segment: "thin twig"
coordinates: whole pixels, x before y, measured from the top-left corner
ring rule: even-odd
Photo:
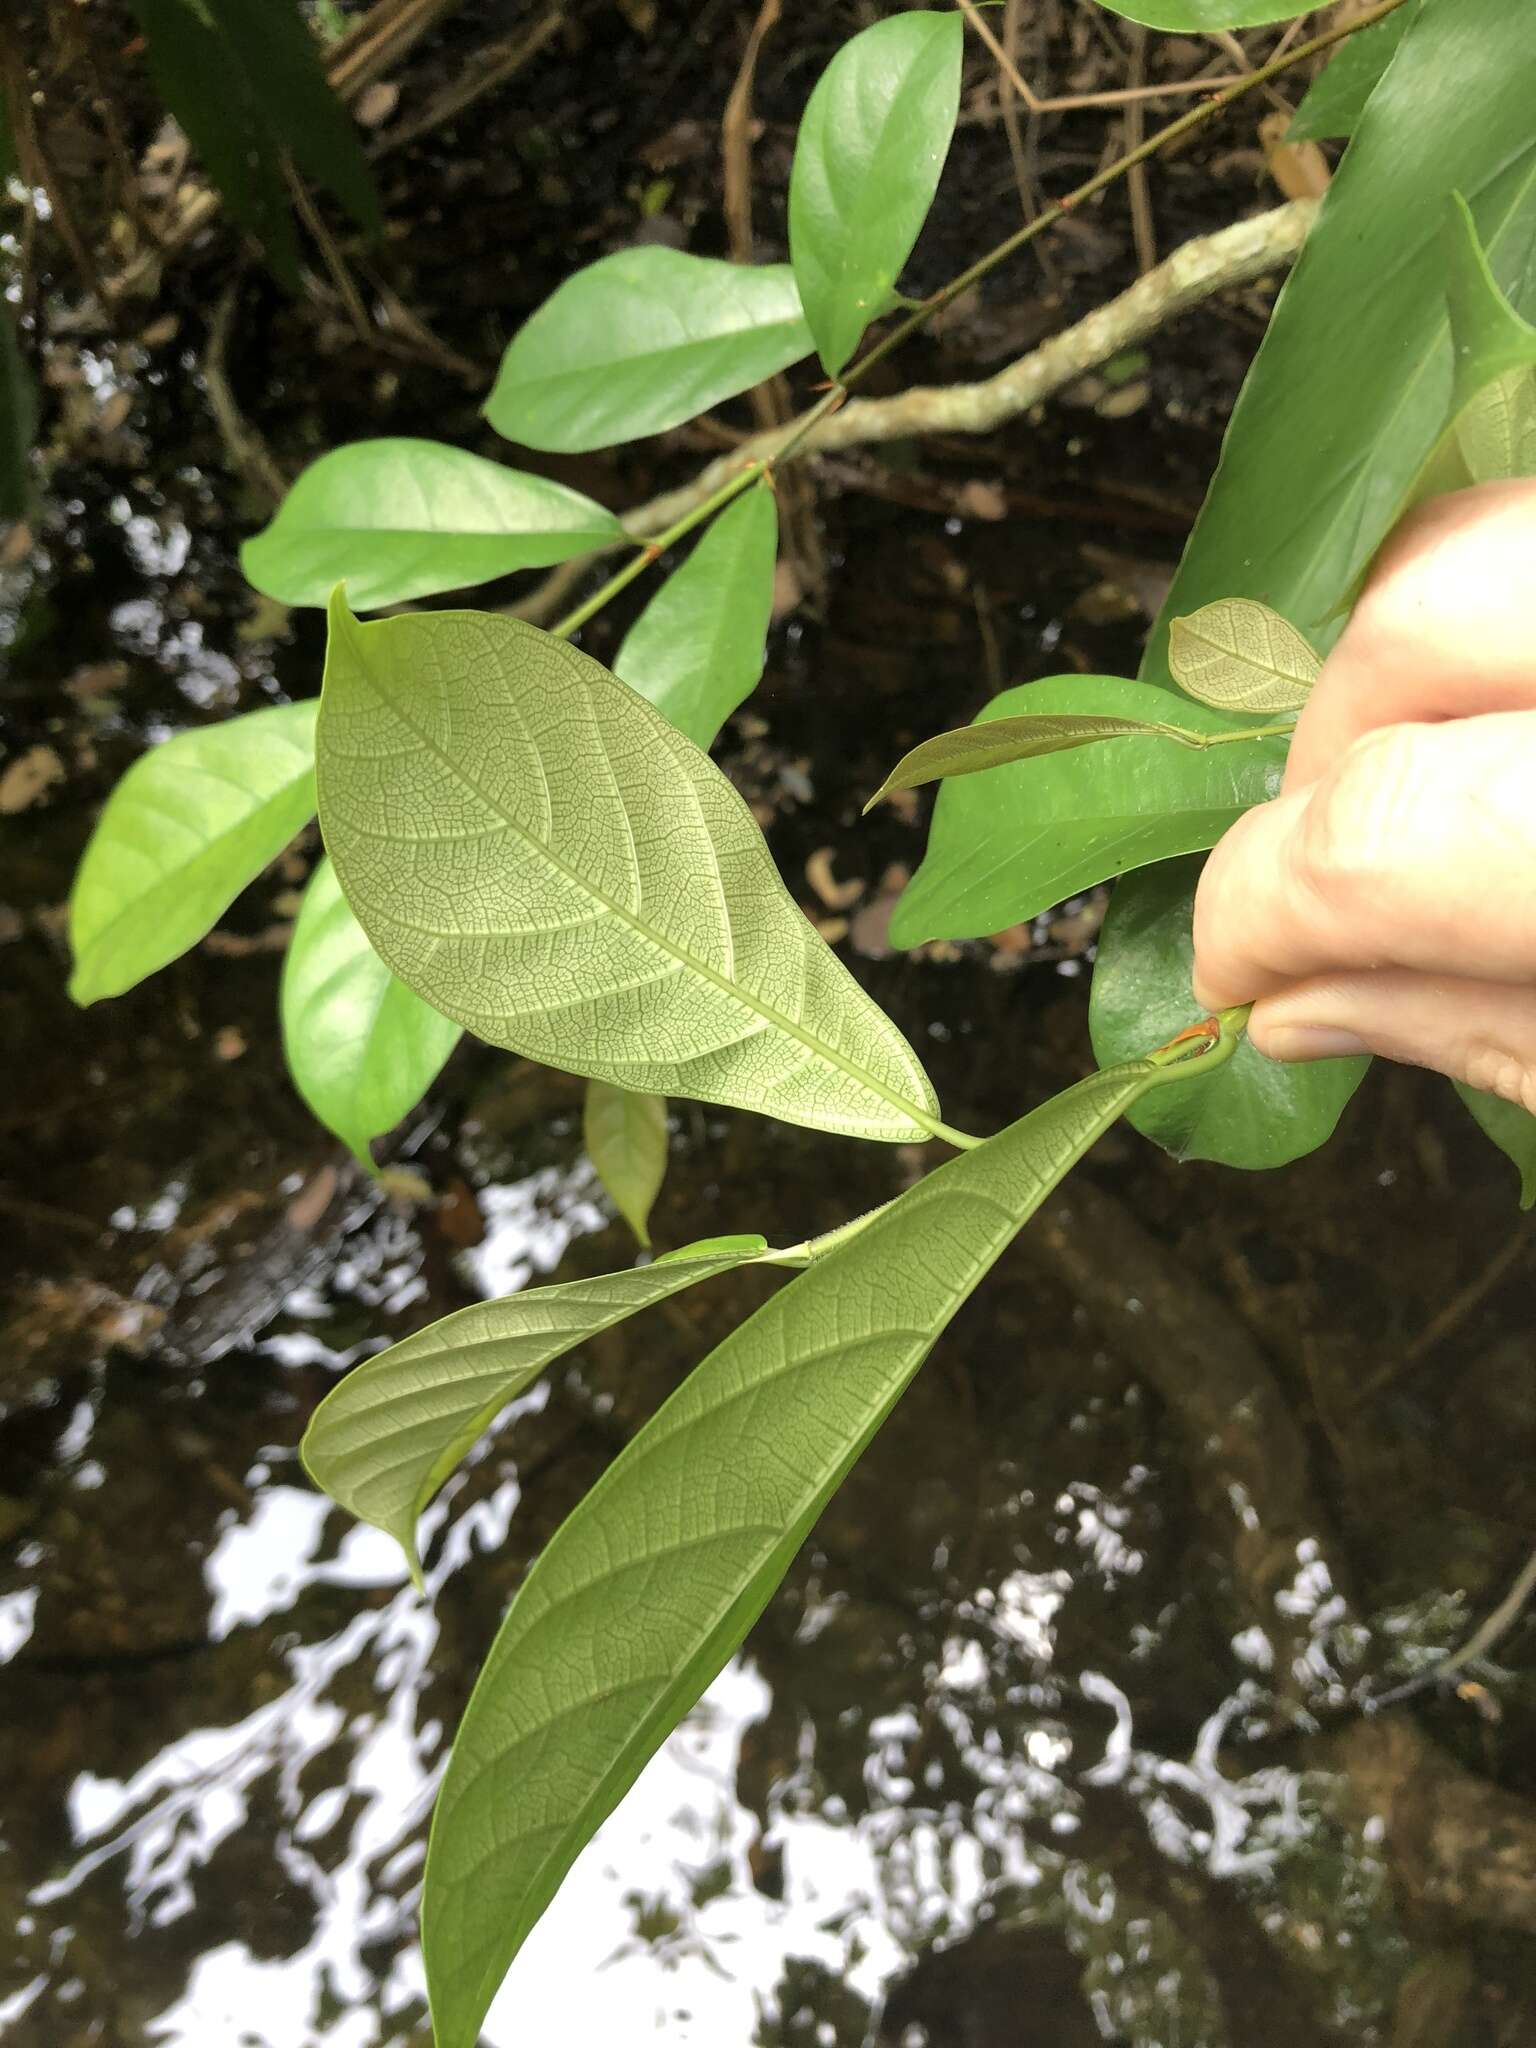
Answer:
[[[417,140],[460,115],[482,97],[513,79],[556,33],[564,19],[564,5],[554,5],[516,44],[489,44],[466,64],[464,75],[430,102],[417,119],[385,135],[371,153],[375,159]]]
[[[1195,93],[1207,93],[1242,82],[1240,74],[1222,74],[1098,92],[1042,98],[1034,93],[1013,60],[976,7],[975,0],[957,0],[972,27],[997,60],[1001,71],[1033,115],[1101,107]]]
[[[1362,1704],[1371,1714],[1440,1684],[1484,1656],[1511,1630],[1536,1590],[1536,1552],[1532,1552],[1504,1598],[1459,1648],[1409,1679],[1381,1693],[1368,1696]]]
[[[332,283],[359,340],[367,343],[372,337],[372,324],[366,307],[339,248],[310,192],[285,152],[283,158],[283,169],[296,212],[319,250]]]
[[[1129,175],[1128,186],[1134,244],[1139,270],[1144,274],[1156,264],[1156,236],[1147,169],[1145,162],[1136,165]],[[1124,118],[1125,150],[1132,156],[1145,140],[1145,103],[1138,101],[1128,106]],[[1147,32],[1144,26],[1134,25],[1131,30],[1130,80],[1134,87],[1145,82],[1147,43]]]

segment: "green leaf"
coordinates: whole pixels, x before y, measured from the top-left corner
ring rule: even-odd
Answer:
[[[1278,1167],[1312,1149],[1330,1134],[1370,1063],[1362,1058],[1282,1065],[1263,1058],[1245,1038],[1228,1066],[1207,1078],[1177,1080],[1137,1103],[1129,1112],[1132,1124],[1179,1159],[1198,1158],[1246,1168]],[[1124,1057],[1124,1049],[1176,1028],[1188,1016],[1193,955],[1191,918],[1200,859],[1167,862],[1138,877],[1135,890],[1118,887],[1111,899],[1094,976],[1090,1019],[1095,1056],[1107,1068]]]
[[[1098,0],[1108,11],[1145,26],[1180,33],[1206,33],[1230,28],[1255,26],[1289,18],[1299,11],[1294,0]]]
[[[331,862],[324,859],[310,876],[285,960],[280,999],[284,1052],[293,1081],[315,1115],[372,1170],[370,1140],[392,1129],[416,1104],[438,1074],[461,1036],[460,1026],[437,1013],[394,976],[372,948],[344,899]]]
[[[1489,1138],[1514,1163],[1520,1178],[1520,1207],[1525,1211],[1536,1205],[1536,1117],[1521,1107],[1500,1097],[1456,1083],[1456,1091],[1479,1126]]]
[[[1213,743],[1213,737],[1185,728],[1137,719],[1081,714],[1072,715],[1033,712],[1000,717],[942,733],[908,751],[863,808],[865,815],[890,793],[982,771],[1016,761],[1034,759],[1088,745],[1126,738],[1156,738],[1202,749]]]
[[[1257,713],[1289,712],[1304,706],[1322,666],[1320,659],[1302,635],[1271,608],[1250,599],[1232,598],[1205,605],[1191,615],[1171,620],[1169,662],[1175,682],[1192,698],[1219,709]]]
[[[1149,737],[1016,762],[987,776],[946,783],[939,793],[925,859],[894,911],[889,932],[894,945],[906,948],[930,939],[980,936],[997,931],[1124,870],[1210,846],[1251,803],[1277,793],[1284,760],[1284,740],[1243,741],[1198,752]],[[1199,733],[1228,736],[1235,729],[1224,715],[1140,683],[1105,677],[1055,677],[1005,691],[983,709],[977,725],[1029,711],[1116,716],[1176,724]]]
[[[1536,315],[1536,126],[1532,125],[1526,11],[1503,0],[1427,0],[1409,23],[1396,56],[1368,103],[1234,410],[1218,470],[1142,670],[1149,682],[1168,680],[1166,620],[1220,598],[1246,594],[1272,605],[1321,647],[1330,644],[1341,623],[1340,609],[1396,517],[1447,420],[1455,374],[1446,297],[1445,213],[1453,192],[1466,194],[1496,282],[1522,315]],[[1133,899],[1156,885],[1141,876],[1119,885],[1120,906],[1101,943],[1094,999],[1123,931],[1135,930],[1149,954],[1156,949]],[[1187,990],[1187,902],[1170,925],[1162,956],[1169,1003]],[[1334,1109],[1297,1101],[1299,1124],[1286,1143],[1299,1154],[1324,1141],[1332,1127]],[[1222,1077],[1228,1098],[1246,1089],[1245,1068]],[[1099,1026],[1096,1038],[1108,1055],[1124,1034]],[[1256,1129],[1264,1110],[1255,1096],[1242,1123]]]
[[[642,1246],[649,1246],[648,1216],[665,1175],[668,1151],[667,1104],[664,1097],[636,1092],[595,1079],[588,1082],[584,1108],[584,1141],[589,1158],[602,1184]]]
[[[744,1637],[835,1490],[888,1415],[945,1326],[1041,1200],[1132,1099],[1164,1076],[1150,1060],[1085,1081],[924,1180],[830,1250],[715,1349],[621,1454],[541,1553],[503,1621],[459,1730],[434,1817],[423,1893],[422,1936],[438,2048],[470,2048],[503,1975],[580,1850]]]
[[[0,301],[0,520],[18,520],[26,514],[30,493],[29,458],[37,427],[36,389],[23,355],[14,314],[9,306]]]
[[[1415,11],[1411,4],[1400,7],[1383,20],[1347,38],[1336,49],[1302,101],[1285,134],[1286,142],[1343,138],[1353,135],[1369,98],[1394,57]]]
[[[242,545],[241,566],[255,588],[289,605],[324,606],[337,582],[344,580],[350,602],[363,611],[478,584],[516,570],[543,567],[625,538],[619,522],[601,506],[565,486],[433,441],[400,437],[366,440],[330,451],[298,476],[268,527]]]
[[[1448,300],[1455,359],[1450,434],[1454,439],[1466,483],[1506,480],[1536,472],[1536,328],[1509,305],[1491,271],[1466,203],[1456,194],[1447,221],[1450,268]]]
[[[768,1250],[766,1240],[760,1234],[728,1234],[697,1241],[690,1245],[660,1255],[655,1263],[662,1264],[724,1252],[736,1252],[753,1257]]]
[[[208,932],[236,896],[277,856],[314,813],[314,701],[257,711],[162,741],[138,759],[113,789],[82,857],[70,902],[70,937],[75,963],[69,994],[82,1006],[122,993],[190,948]]]
[[[419,1516],[454,1467],[501,1410],[550,1364],[596,1334],[679,1291],[759,1257],[772,1261],[761,1239],[742,1239],[718,1251],[695,1247],[668,1260],[597,1278],[534,1288],[456,1312],[355,1367],[323,1399],[308,1425],[300,1452],[314,1483],[357,1517],[382,1529],[401,1543],[417,1585],[422,1581],[416,1534]]]
[[[464,612],[422,613],[361,625],[335,600],[319,729],[319,797],[326,842],[353,910],[381,956],[426,1000],[494,1044],[635,1090],[723,1102],[819,1128],[892,1141],[912,1140],[934,1129],[935,1097],[911,1047],[845,971],[789,896],[745,804],[718,770],[652,706],[577,649],[523,622]]]
[[[789,266],[747,267],[654,246],[616,252],[577,272],[523,325],[506,351],[485,414],[497,431],[513,441],[541,450],[575,452],[607,447],[671,428],[776,374],[810,352],[812,342]]]
[[[934,197],[956,123],[963,50],[963,21],[958,13],[904,12],[874,24],[839,49],[814,87],[799,128],[789,192],[789,237],[794,274],[823,365],[834,378],[851,357],[869,323],[888,310],[896,279],[913,248]]]
[[[332,192],[364,227],[376,233],[383,225],[376,190],[353,123],[325,80],[315,42],[293,0],[129,0],[146,40],[146,62],[161,95],[194,145],[233,217],[263,241],[274,268],[290,285],[298,281],[298,250],[281,163],[286,150],[299,170]]]
[[[614,662],[614,673],[652,703],[695,744],[708,751],[726,719],[756,687],[762,671],[767,630],[771,614],[778,535],[777,511],[770,489],[750,487],[711,523],[683,565],[669,576],[626,635]]]

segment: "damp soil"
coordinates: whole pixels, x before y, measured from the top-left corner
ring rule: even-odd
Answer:
[[[1361,1699],[1450,1651],[1504,1595],[1536,1541],[1535,1255],[1508,1168],[1429,1077],[1378,1068],[1321,1154],[1265,1177],[1175,1163],[1118,1130],[977,1292],[818,1527],[745,1647],[590,1848],[508,1979],[485,2040],[1162,2048],[1511,2048],[1536,2033],[1536,1624],[1517,1619],[1485,1665],[1374,1716]],[[312,1491],[295,1448],[316,1402],[359,1359],[471,1300],[634,1258],[581,1153],[578,1083],[470,1044],[383,1152],[426,1182],[425,1202],[383,1193],[308,1118],[284,1076],[274,991],[312,834],[246,893],[208,942],[129,996],[80,1012],[67,1001],[62,902],[100,801],[145,745],[206,721],[317,690],[320,628],[253,600],[236,553],[264,511],[206,402],[210,307],[234,295],[223,379],[281,469],[366,432],[433,433],[494,454],[475,381],[429,355],[390,354],[279,293],[224,234],[165,274],[157,297],[93,326],[51,280],[45,495],[3,569],[4,748],[55,764],[39,797],[0,821],[0,1243],[0,2037],[20,2048],[424,2048],[430,2038],[413,1919],[431,1791],[481,1656],[532,1557],[626,1439],[769,1285],[731,1275],[587,1346],[505,1417],[428,1516],[426,1601],[391,1547]],[[1126,674],[1199,499],[1265,307],[1243,293],[989,442],[902,447],[821,471],[757,691],[716,752],[761,819],[792,892],[922,1052],[952,1122],[987,1131],[1085,1072],[1096,895],[991,940],[893,955],[884,921],[924,842],[926,803],[860,821],[861,799],[911,741],[970,716],[998,687],[1066,669]],[[384,161],[393,286],[457,357],[486,371],[515,323],[571,265],[643,232],[718,251],[716,121],[741,45],[726,9],[557,46],[536,89]],[[887,1197],[938,1160],[677,1104],[657,1244],[743,1228],[792,1242]],[[1075,229],[1050,283],[1027,263],[908,363],[920,378],[974,374],[1135,275],[1125,217],[1107,208]],[[959,141],[970,170],[917,251],[916,284],[940,280],[1018,217],[1007,149],[981,95]],[[793,111],[854,10],[833,9],[759,78],[759,253],[776,256]],[[1169,165],[1156,194],[1165,245],[1261,202],[1253,151]],[[713,451],[686,436],[543,467],[620,508],[679,478]],[[496,11],[471,8],[414,60],[431,90]],[[1041,176],[1065,179],[1103,135],[1066,126]],[[629,614],[616,607],[583,640],[610,655]]]

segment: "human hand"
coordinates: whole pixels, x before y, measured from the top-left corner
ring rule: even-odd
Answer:
[[[1486,485],[1434,500],[1410,516],[1387,544],[1298,721],[1280,797],[1249,812],[1220,841],[1201,876],[1194,921],[1196,998],[1209,1010],[1254,1001],[1249,1033],[1259,1051],[1282,1061],[1371,1052],[1434,1069],[1536,1111],[1536,480]]]

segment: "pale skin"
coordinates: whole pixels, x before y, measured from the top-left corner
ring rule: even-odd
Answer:
[[[1536,480],[1486,485],[1435,500],[1410,516],[1386,544],[1298,722],[1280,796],[1246,814],[1216,847],[1202,875],[1195,912],[1195,995],[1208,1010],[1254,1002],[1249,1034],[1259,1051],[1276,1060],[1306,1060],[1364,1051],[1429,1067],[1536,1111]]]

